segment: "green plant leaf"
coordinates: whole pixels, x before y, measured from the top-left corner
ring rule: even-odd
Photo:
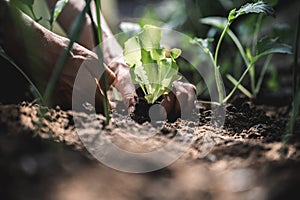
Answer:
[[[254,3],[248,3],[240,8],[240,9],[236,11],[236,16],[238,16],[250,13],[263,13],[267,15],[274,16],[275,16],[275,12],[271,5],[267,4],[260,0],[258,2]]]
[[[136,66],[138,66],[142,65],[141,60],[142,57],[141,52],[141,48],[139,40],[140,39],[136,36],[127,40],[124,45],[124,53],[123,53],[127,64],[131,67]]]
[[[135,79],[134,78],[135,82],[140,83],[142,83],[144,85],[148,85],[149,83],[148,77],[146,72],[143,66],[139,65],[141,66],[137,66],[133,67],[133,71],[135,76],[134,75]]]
[[[160,77],[161,82],[160,82],[163,87],[167,88],[171,85],[173,81],[178,80],[179,80],[180,76],[177,75],[178,69],[178,68],[177,64],[172,61],[172,59],[168,58],[164,58],[166,59],[161,60],[160,65],[161,70]]]
[[[171,49],[170,54],[171,58],[174,60],[178,58],[181,54],[182,53],[181,49],[175,48],[173,49]]]
[[[232,9],[229,14],[228,17],[228,21],[230,24],[233,20],[234,22],[234,18],[235,19],[239,16],[235,15],[237,14],[236,9]]]
[[[149,51],[151,51],[154,49],[160,49],[160,41],[162,36],[162,32],[160,28],[150,25],[145,25],[142,32],[140,32],[139,37],[143,48]]]
[[[273,39],[268,37],[259,41],[256,48],[257,50],[257,55],[254,57],[257,59],[263,56],[271,54],[278,53],[292,54],[292,48],[290,45],[283,43],[280,42],[278,38]]]
[[[196,43],[197,44],[202,48],[205,53],[209,53],[210,52],[209,45],[213,42],[213,38],[204,38],[206,39],[199,38],[195,38],[192,40],[191,41],[192,44]]]
[[[181,79],[177,74],[178,72],[178,67],[176,64],[175,59],[179,57],[181,53],[181,50],[175,48],[170,51],[170,58],[166,58],[166,52],[165,48],[161,47],[160,43],[162,36],[162,31],[160,28],[150,25],[145,25],[141,31],[135,36],[127,40],[124,45],[124,57],[126,62],[131,68],[130,72],[134,83],[138,83],[142,89],[145,95],[145,99],[150,103],[154,103],[162,94],[169,92],[172,85],[173,81]]]
[[[50,28],[52,31],[53,27],[53,26],[57,19],[60,14],[64,8],[67,4],[69,0],[58,0],[56,4],[55,5],[55,6],[51,12],[51,16],[49,21],[50,25]]]

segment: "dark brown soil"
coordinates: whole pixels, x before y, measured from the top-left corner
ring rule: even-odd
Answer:
[[[89,114],[45,108],[29,103],[23,103],[19,105],[0,105],[0,168],[1,172],[0,185],[1,199],[41,199],[70,200],[83,199],[87,200],[98,199],[257,199],[298,199],[300,192],[298,188],[300,183],[300,147],[299,138],[293,137],[290,144],[283,146],[282,141],[287,120],[287,107],[275,107],[257,106],[243,98],[238,98],[230,104],[226,105],[226,121],[222,128],[217,128],[211,122],[211,111],[208,107],[198,104],[199,114],[195,113],[196,120],[178,120],[173,123],[160,122],[160,126],[154,126],[149,123],[139,124],[121,113],[114,112],[111,124],[105,128]],[[77,134],[80,130],[74,127],[73,115],[79,116],[80,120],[86,124],[85,131],[103,134],[121,148],[134,152],[143,152],[153,150],[171,141],[175,134],[179,134],[187,138],[193,137],[194,139],[190,147],[183,156],[171,165],[157,171],[143,174],[135,174],[120,172],[103,165],[91,156],[83,145]],[[146,135],[153,132],[153,136],[145,142],[139,143],[133,137],[137,135]],[[38,116],[41,110],[46,114],[42,119]],[[211,149],[207,150],[205,144],[212,144]],[[104,117],[98,114],[97,119],[103,121]],[[299,134],[299,120],[295,131]],[[182,141],[177,141],[178,149]]]

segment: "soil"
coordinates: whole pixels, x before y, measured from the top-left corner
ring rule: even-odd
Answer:
[[[225,123],[223,127],[216,127],[211,121],[211,109],[204,105],[197,105],[199,112],[194,113],[195,120],[178,119],[173,123],[160,122],[155,124],[147,123],[141,124],[137,123],[123,113],[114,111],[111,124],[103,128],[104,117],[100,115],[92,115],[70,111],[64,111],[58,108],[52,109],[26,102],[20,104],[0,105],[0,169],[1,173],[0,186],[1,199],[45,199],[66,200],[83,199],[87,200],[98,199],[257,199],[298,199],[300,192],[298,188],[300,181],[300,145],[299,138],[300,124],[297,120],[296,133],[289,144],[283,145],[282,138],[285,133],[288,107],[269,107],[261,105],[255,105],[250,101],[244,98],[237,98],[225,107],[226,113]],[[79,132],[105,136],[121,148],[133,152],[141,152],[152,151],[170,142],[178,134],[185,138],[193,138],[191,145],[185,153],[171,165],[153,172],[137,174],[121,172],[110,168],[95,159],[84,146],[77,133]],[[75,128],[73,119],[75,115],[86,125],[81,128]],[[136,141],[135,136],[150,135],[154,135],[143,142]],[[178,140],[173,148],[179,148],[184,141]],[[101,141],[96,140],[95,147],[100,145]],[[40,118],[40,111],[44,114],[44,118]],[[93,137],[88,134],[84,138]]]

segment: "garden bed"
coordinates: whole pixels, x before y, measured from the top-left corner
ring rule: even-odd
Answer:
[[[162,126],[156,127],[148,123],[138,124],[121,113],[114,112],[111,124],[104,129],[99,122],[89,115],[56,109],[43,108],[46,112],[45,117],[39,121],[38,112],[39,106],[29,103],[24,103],[17,105],[0,105],[1,143],[0,147],[1,161],[0,168],[3,175],[1,179],[1,194],[8,199],[19,199],[23,198],[36,199],[166,199],[290,199],[299,193],[297,187],[299,183],[300,160],[299,153],[300,142],[297,137],[292,138],[291,143],[283,148],[282,138],[285,133],[287,118],[287,107],[274,107],[258,106],[243,98],[238,98],[226,106],[226,120],[223,128],[215,128],[210,121],[211,109],[202,105],[198,105],[199,112],[198,117],[199,121],[178,120],[173,123],[162,122]],[[86,150],[77,134],[72,117],[75,113],[89,127],[89,131],[104,135],[120,147],[129,151],[139,152],[153,150],[170,142],[176,133],[194,139],[189,149],[173,164],[157,171],[143,174],[133,174],[121,172],[111,169],[100,163]],[[134,140],[134,136],[150,134],[154,134],[142,145]],[[204,146],[213,143],[208,152]],[[102,116],[98,115],[97,120],[105,120]],[[298,123],[296,133],[300,131]],[[177,141],[178,148],[182,142]],[[36,133],[36,127],[40,127]]]

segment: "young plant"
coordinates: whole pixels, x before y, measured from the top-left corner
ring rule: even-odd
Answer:
[[[264,74],[269,63],[271,59],[270,55],[276,53],[283,53],[292,54],[291,46],[279,42],[278,38],[273,39],[271,38],[265,38],[257,42],[258,30],[260,26],[258,25],[254,35],[254,43],[255,49],[251,52],[250,48],[244,48],[238,37],[233,33],[230,29],[231,24],[238,18],[243,15],[253,13],[262,13],[267,15],[274,16],[274,12],[273,8],[269,5],[260,0],[255,3],[248,3],[240,8],[239,10],[233,9],[230,12],[227,18],[217,17],[210,17],[201,19],[202,23],[216,27],[222,30],[222,32],[217,44],[216,48],[215,53],[212,53],[208,47],[209,44],[207,39],[205,40],[199,38],[195,38],[192,42],[197,44],[204,49],[204,52],[209,54],[214,66],[216,82],[217,87],[219,94],[219,103],[222,104],[226,103],[232,96],[236,90],[236,89],[240,89],[243,93],[251,98],[255,97],[259,91],[262,81]],[[230,37],[236,46],[246,66],[246,68],[239,79],[237,80],[233,77],[231,75],[227,75],[227,77],[234,85],[234,87],[228,95],[224,99],[223,97],[225,96],[222,88],[219,67],[218,58],[221,45],[224,38],[226,34]],[[261,71],[260,77],[257,83],[255,81],[255,73],[254,68],[255,64],[258,60],[265,56],[269,56],[265,61],[264,67]],[[250,77],[251,83],[251,93],[244,87],[241,84],[248,72]]]
[[[166,48],[162,47],[160,43],[162,36],[162,31],[160,28],[150,25],[145,25],[141,31],[136,35],[132,37],[125,42],[124,55],[126,62],[131,68],[130,72],[132,79],[134,83],[139,84],[145,95],[145,98],[149,104],[153,104],[160,96],[169,92],[173,82],[181,78],[178,74],[179,67],[176,63],[175,59],[179,57],[181,53],[180,49],[175,48],[168,51]]]

